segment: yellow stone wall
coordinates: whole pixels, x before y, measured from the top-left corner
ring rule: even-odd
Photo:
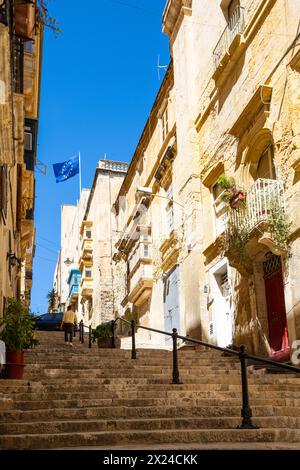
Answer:
[[[30,198],[34,204],[34,172],[27,170],[24,161],[24,117],[38,119],[39,99],[42,45],[42,29],[38,27],[32,54],[24,53],[24,94],[14,93],[14,87],[11,81],[11,67],[9,29],[4,25],[0,24],[0,165],[7,165],[8,169],[7,202],[7,218],[0,217],[0,315],[2,315],[5,299],[9,297],[20,297],[28,307],[30,300],[30,292],[32,284],[31,276],[34,247],[34,220],[25,220],[23,204],[25,198]],[[10,268],[7,256],[9,252],[14,254],[20,261]]]

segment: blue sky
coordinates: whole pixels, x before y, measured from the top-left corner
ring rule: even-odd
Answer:
[[[91,187],[96,164],[106,153],[108,159],[130,161],[161,82],[158,77],[156,64],[160,53],[160,64],[169,64],[168,39],[161,31],[161,16],[166,0],[91,0],[87,3],[77,0],[51,0],[49,12],[59,20],[62,33],[57,39],[51,31],[46,30],[44,44],[38,146],[38,157],[48,168],[46,177],[36,170],[36,199],[35,204],[36,248],[33,271],[33,284],[31,306],[31,311],[43,313],[47,311],[46,293],[52,288],[53,274],[60,243],[60,209],[62,204],[76,204],[79,194],[78,175],[57,185],[53,174],[52,163],[61,162],[76,154],[80,150],[82,158],[82,187]]]

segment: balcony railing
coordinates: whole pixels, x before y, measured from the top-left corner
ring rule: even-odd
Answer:
[[[263,179],[261,178],[256,181],[247,192],[246,199],[246,215],[243,210],[231,211],[231,222],[235,224],[246,224],[248,230],[250,231],[255,228],[260,224],[267,221],[271,213],[272,207],[275,205],[285,210],[284,186],[282,181],[278,180]]]
[[[244,28],[244,10],[242,7],[238,6],[231,17],[216,46],[213,52],[213,58],[215,70],[219,66],[220,62],[228,50],[232,42],[236,35],[243,32]]]
[[[127,172],[128,168],[129,165],[123,162],[119,162],[107,160],[101,160],[99,163],[99,168],[102,168],[110,170],[125,172]]]

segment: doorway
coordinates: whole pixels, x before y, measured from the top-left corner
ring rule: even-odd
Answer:
[[[226,347],[232,344],[234,323],[232,303],[232,292],[230,275],[227,260],[223,260],[215,266],[210,276],[212,300],[212,315],[215,332],[215,337],[217,345],[222,347]]]
[[[271,359],[281,362],[284,362],[290,360],[290,350],[288,338],[288,332],[285,305],[284,290],[282,270],[281,257],[272,254],[267,260],[263,262],[264,279],[269,331],[269,342],[271,350]]]
[[[180,332],[180,320],[179,297],[179,268],[177,265],[167,276],[164,281],[164,327],[166,332],[172,332],[173,327],[177,329],[178,333]],[[166,343],[169,344],[172,342],[172,338],[169,335],[166,339]]]

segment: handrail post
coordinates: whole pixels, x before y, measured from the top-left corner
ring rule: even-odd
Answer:
[[[83,341],[83,321],[82,319],[79,323],[79,341],[82,345]]]
[[[89,326],[89,346],[88,346],[90,350],[92,347],[92,328],[90,324]]]
[[[135,321],[133,320],[131,320],[131,325],[132,341],[132,350],[131,357],[132,359],[136,359],[136,353],[135,336]]]
[[[112,320],[111,324],[112,334],[112,348],[115,349],[115,320]]]
[[[176,327],[171,330],[173,331],[172,335],[173,345],[173,377],[172,384],[180,384],[182,383],[180,380],[179,375],[178,360],[178,356],[177,343],[178,335]]]
[[[245,345],[241,345],[240,348],[239,356],[241,367],[242,394],[243,407],[241,408],[242,424],[237,429],[257,429],[258,427],[253,424],[252,419],[252,411],[249,404],[248,382],[247,377],[247,359],[245,351],[246,349]]]

